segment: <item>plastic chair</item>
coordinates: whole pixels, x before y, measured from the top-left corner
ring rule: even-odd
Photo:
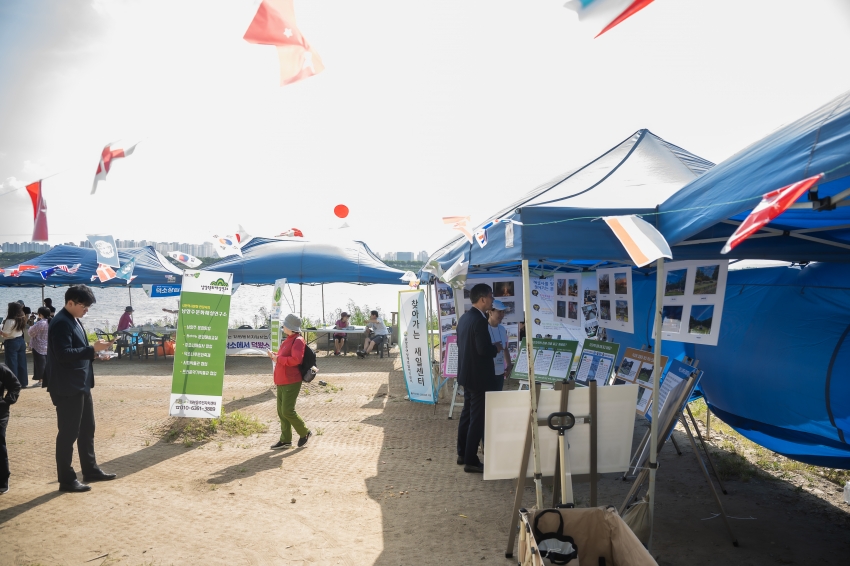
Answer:
[[[155,362],[160,354],[167,360],[165,345],[165,337],[148,331],[145,331],[140,334],[138,346],[141,351],[139,355],[143,352],[147,360],[151,353],[154,355]]]
[[[139,337],[137,334],[125,331],[121,331],[117,333],[117,339],[115,343],[116,351],[120,360],[123,354],[125,354],[132,358],[135,353],[141,359],[141,355],[138,347]]]

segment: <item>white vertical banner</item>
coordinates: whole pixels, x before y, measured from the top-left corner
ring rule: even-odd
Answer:
[[[281,320],[283,317],[282,312],[283,295],[287,282],[287,278],[282,278],[275,281],[273,293],[273,298],[271,306],[270,319],[271,341],[271,349],[276,352],[278,349],[281,341],[281,334],[280,330]]]
[[[431,404],[435,403],[430,355],[430,350],[424,289],[399,291],[399,307],[400,321],[398,338],[402,362],[409,399],[413,401]]]

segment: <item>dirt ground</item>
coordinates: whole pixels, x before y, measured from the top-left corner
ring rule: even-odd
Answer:
[[[408,402],[398,355],[391,359],[319,358],[321,377],[334,387],[311,384],[298,400],[298,410],[317,434],[304,449],[269,451],[279,434],[268,359],[228,358],[224,392],[226,411],[249,414],[268,424],[268,431],[258,435],[228,437],[224,432],[199,443],[169,442],[165,433],[177,421],[167,416],[172,361],[98,361],[94,403],[97,422],[96,450],[101,467],[120,476],[117,481],[93,484],[89,494],[58,493],[54,460],[55,412],[44,389],[26,389],[13,409],[7,435],[12,474],[10,492],[0,497],[0,564],[29,565],[310,564],[379,565],[515,564],[504,557],[513,498],[511,481],[482,481],[480,475],[465,474],[455,462],[456,420],[447,420],[447,403],[431,406]],[[850,554],[850,515],[837,486],[824,482],[800,487],[792,482],[762,477],[725,483],[729,495],[720,495],[741,546],[733,547],[711,496],[684,433],[676,431],[682,457],[666,446],[660,457],[654,551],[660,565],[734,564],[739,565],[798,564],[847,565]],[[630,486],[615,475],[605,475],[599,482],[599,503],[619,506]],[[589,484],[575,484],[576,497],[587,504]],[[525,505],[533,506],[533,490],[525,489]],[[646,430],[640,422],[635,428],[635,444]]]

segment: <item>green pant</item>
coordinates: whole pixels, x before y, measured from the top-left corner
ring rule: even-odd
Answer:
[[[295,412],[295,406],[301,387],[302,382],[299,382],[287,385],[281,385],[277,386],[277,411],[281,424],[281,429],[280,442],[287,443],[291,443],[292,439],[292,428],[294,427],[299,436],[304,438],[308,433],[308,429],[303,419]]]

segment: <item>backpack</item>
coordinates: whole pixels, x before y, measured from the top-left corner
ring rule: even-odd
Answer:
[[[312,348],[305,344],[304,356],[300,365],[299,366],[299,370],[302,376],[302,380],[307,383],[311,382],[314,378],[318,371],[316,367],[316,355]]]

